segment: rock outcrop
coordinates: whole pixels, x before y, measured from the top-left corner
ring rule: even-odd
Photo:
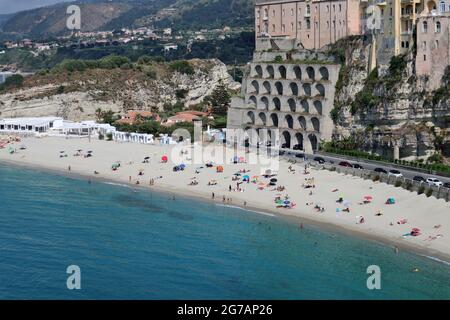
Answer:
[[[65,73],[54,73],[32,76],[26,79],[23,87],[0,95],[0,117],[48,116],[53,115],[61,116],[67,119],[77,121],[95,118],[95,110],[100,109],[122,113],[128,110],[161,110],[165,104],[173,104],[179,100],[187,107],[201,103],[221,81],[231,89],[236,90],[240,89],[240,84],[233,81],[224,64],[217,60],[190,60],[195,72],[191,75],[171,71],[166,64],[155,64],[150,67],[156,72],[149,75],[144,68],[118,69],[107,70],[101,69],[94,69],[81,72]]]
[[[388,157],[403,158],[409,159],[428,158],[437,148],[441,148],[445,156],[450,156],[450,97],[448,87],[448,80],[443,79],[442,88],[435,91],[427,91],[424,82],[416,76],[414,66],[414,52],[393,59],[388,69],[384,66],[369,72],[370,39],[360,39],[352,42],[346,51],[346,61],[342,67],[336,91],[334,112],[335,126],[334,134],[336,138],[348,137],[352,136],[361,140],[364,150],[377,153]]]

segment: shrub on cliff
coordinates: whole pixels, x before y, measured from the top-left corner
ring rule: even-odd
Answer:
[[[12,88],[17,88],[22,87],[24,79],[22,75],[16,74],[7,78],[4,83],[0,85],[0,91],[6,90]]]
[[[191,75],[195,73],[195,71],[191,64],[187,61],[183,60],[179,61],[175,61],[169,64],[169,67],[171,71],[178,72],[184,74]]]

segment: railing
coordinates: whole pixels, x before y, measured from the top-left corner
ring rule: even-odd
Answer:
[[[327,170],[345,174],[350,174],[368,180],[377,181],[405,189],[412,192],[416,192],[419,194],[424,194],[428,197],[433,196],[439,199],[443,199],[447,202],[450,202],[450,189],[445,187],[432,186],[424,182],[420,182],[405,178],[406,177],[397,177],[382,173],[378,173],[373,171],[332,165],[320,165],[316,163],[312,163],[311,165],[317,168],[321,168]]]

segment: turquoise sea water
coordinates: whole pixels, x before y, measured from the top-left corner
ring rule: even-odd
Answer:
[[[177,196],[174,201],[172,195],[145,191],[99,182],[92,182],[29,169],[12,168],[0,163],[0,298],[7,299],[289,299],[450,299],[450,266],[406,252],[395,255],[392,248],[371,241],[367,241],[307,226],[301,231],[296,224],[283,219]],[[368,265],[378,265],[381,269],[381,290],[368,290],[366,285]],[[81,269],[81,290],[68,290],[66,268],[70,265],[78,265]],[[410,271],[416,267],[421,270],[417,273]]]

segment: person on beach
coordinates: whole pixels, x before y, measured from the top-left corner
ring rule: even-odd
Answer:
[[[399,249],[396,245],[395,248],[395,254],[399,255],[397,254],[399,254]]]
[[[226,200],[226,198],[227,197],[223,196],[223,200],[224,204]]]
[[[68,171],[71,171],[71,166],[69,165],[68,167]]]
[[[212,193],[212,199],[214,200],[215,199],[215,195],[213,191]]]
[[[132,178],[133,177],[129,176],[129,183],[131,183]]]

